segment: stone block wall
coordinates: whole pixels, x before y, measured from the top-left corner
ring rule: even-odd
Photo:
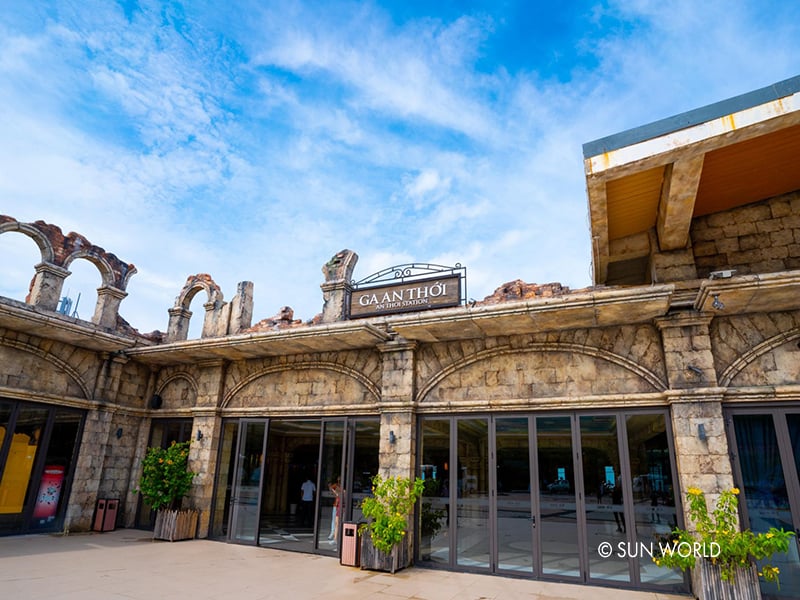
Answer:
[[[698,277],[705,278],[713,271],[729,269],[735,269],[739,275],[758,273],[766,273],[800,269],[800,190],[788,194],[723,212],[700,217],[693,220],[690,232],[694,251]]]

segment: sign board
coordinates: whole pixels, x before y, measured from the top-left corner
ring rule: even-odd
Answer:
[[[351,294],[350,307],[350,318],[359,318],[371,316],[458,306],[462,300],[461,275],[443,275],[445,276],[352,290]]]

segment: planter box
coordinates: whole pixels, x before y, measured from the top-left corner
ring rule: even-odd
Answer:
[[[701,591],[700,600],[762,600],[756,566],[752,565],[748,568],[740,568],[736,570],[734,578],[732,582],[722,580],[719,567],[706,560],[699,560],[696,567],[699,571]]]
[[[391,573],[409,566],[411,562],[406,540],[398,546],[395,546],[391,554],[387,554],[374,548],[369,530],[366,528],[361,536],[361,548],[360,565],[361,569],[381,571]]]
[[[175,541],[189,539],[193,539],[196,534],[199,515],[199,511],[188,509],[186,510],[160,510],[157,512],[154,530],[154,539],[159,539],[171,541]]]

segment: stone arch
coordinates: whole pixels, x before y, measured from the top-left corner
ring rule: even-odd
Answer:
[[[209,274],[202,273],[194,275],[190,275],[175,301],[173,308],[169,309],[169,321],[167,333],[167,342],[187,340],[192,314],[190,307],[192,301],[198,292],[205,291],[207,295],[207,301],[203,305],[206,311],[201,337],[207,337],[227,333],[227,314],[224,309],[228,305],[224,302],[222,292],[220,288]]]
[[[514,348],[508,345],[482,351],[453,363],[440,371],[421,385],[417,397],[421,403],[441,384],[450,377],[467,370],[482,363],[503,357],[516,355],[523,356],[531,355],[550,356],[557,354],[568,354],[582,356],[612,364],[631,375],[631,379],[639,382],[643,387],[647,387],[651,391],[661,392],[667,389],[667,383],[657,374],[626,357],[599,348],[569,343],[533,343],[524,348]]]
[[[102,286],[116,287],[116,279],[113,268],[107,260],[103,256],[91,251],[91,249],[80,249],[70,254],[64,261],[63,267],[68,268],[76,259],[84,259],[93,264],[98,270],[101,276]]]
[[[745,371],[749,366],[778,348],[788,343],[800,341],[800,328],[786,332],[782,332],[767,339],[761,342],[743,354],[729,365],[719,377],[720,385],[726,387],[731,385],[734,379]]]
[[[198,385],[194,377],[185,372],[178,372],[172,374],[159,383],[154,392],[163,398],[165,408],[189,408],[195,406],[198,393]]]
[[[54,366],[58,372],[66,374],[82,392],[84,399],[91,399],[92,396],[88,385],[83,379],[78,371],[68,363],[62,359],[38,347],[28,343],[17,340],[4,340],[0,339],[0,347],[7,347],[33,355],[46,362]]]
[[[36,243],[40,250],[42,262],[51,263],[55,262],[55,253],[51,242],[45,234],[31,224],[19,222],[10,217],[3,215],[0,218],[0,235],[7,232],[18,232],[23,234],[30,238]]]
[[[236,395],[252,383],[260,378],[275,374],[287,372],[298,372],[315,370],[332,372],[352,380],[365,390],[368,395],[377,402],[380,397],[380,389],[378,385],[360,372],[352,368],[337,363],[325,361],[304,361],[298,363],[275,365],[258,371],[241,380],[224,395],[220,408],[227,408]]]

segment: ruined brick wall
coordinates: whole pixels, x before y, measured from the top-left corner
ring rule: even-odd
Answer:
[[[706,278],[712,270],[736,269],[737,274],[766,273],[800,269],[800,190],[791,193],[727,211],[693,219],[690,233],[693,245],[698,278]]]

